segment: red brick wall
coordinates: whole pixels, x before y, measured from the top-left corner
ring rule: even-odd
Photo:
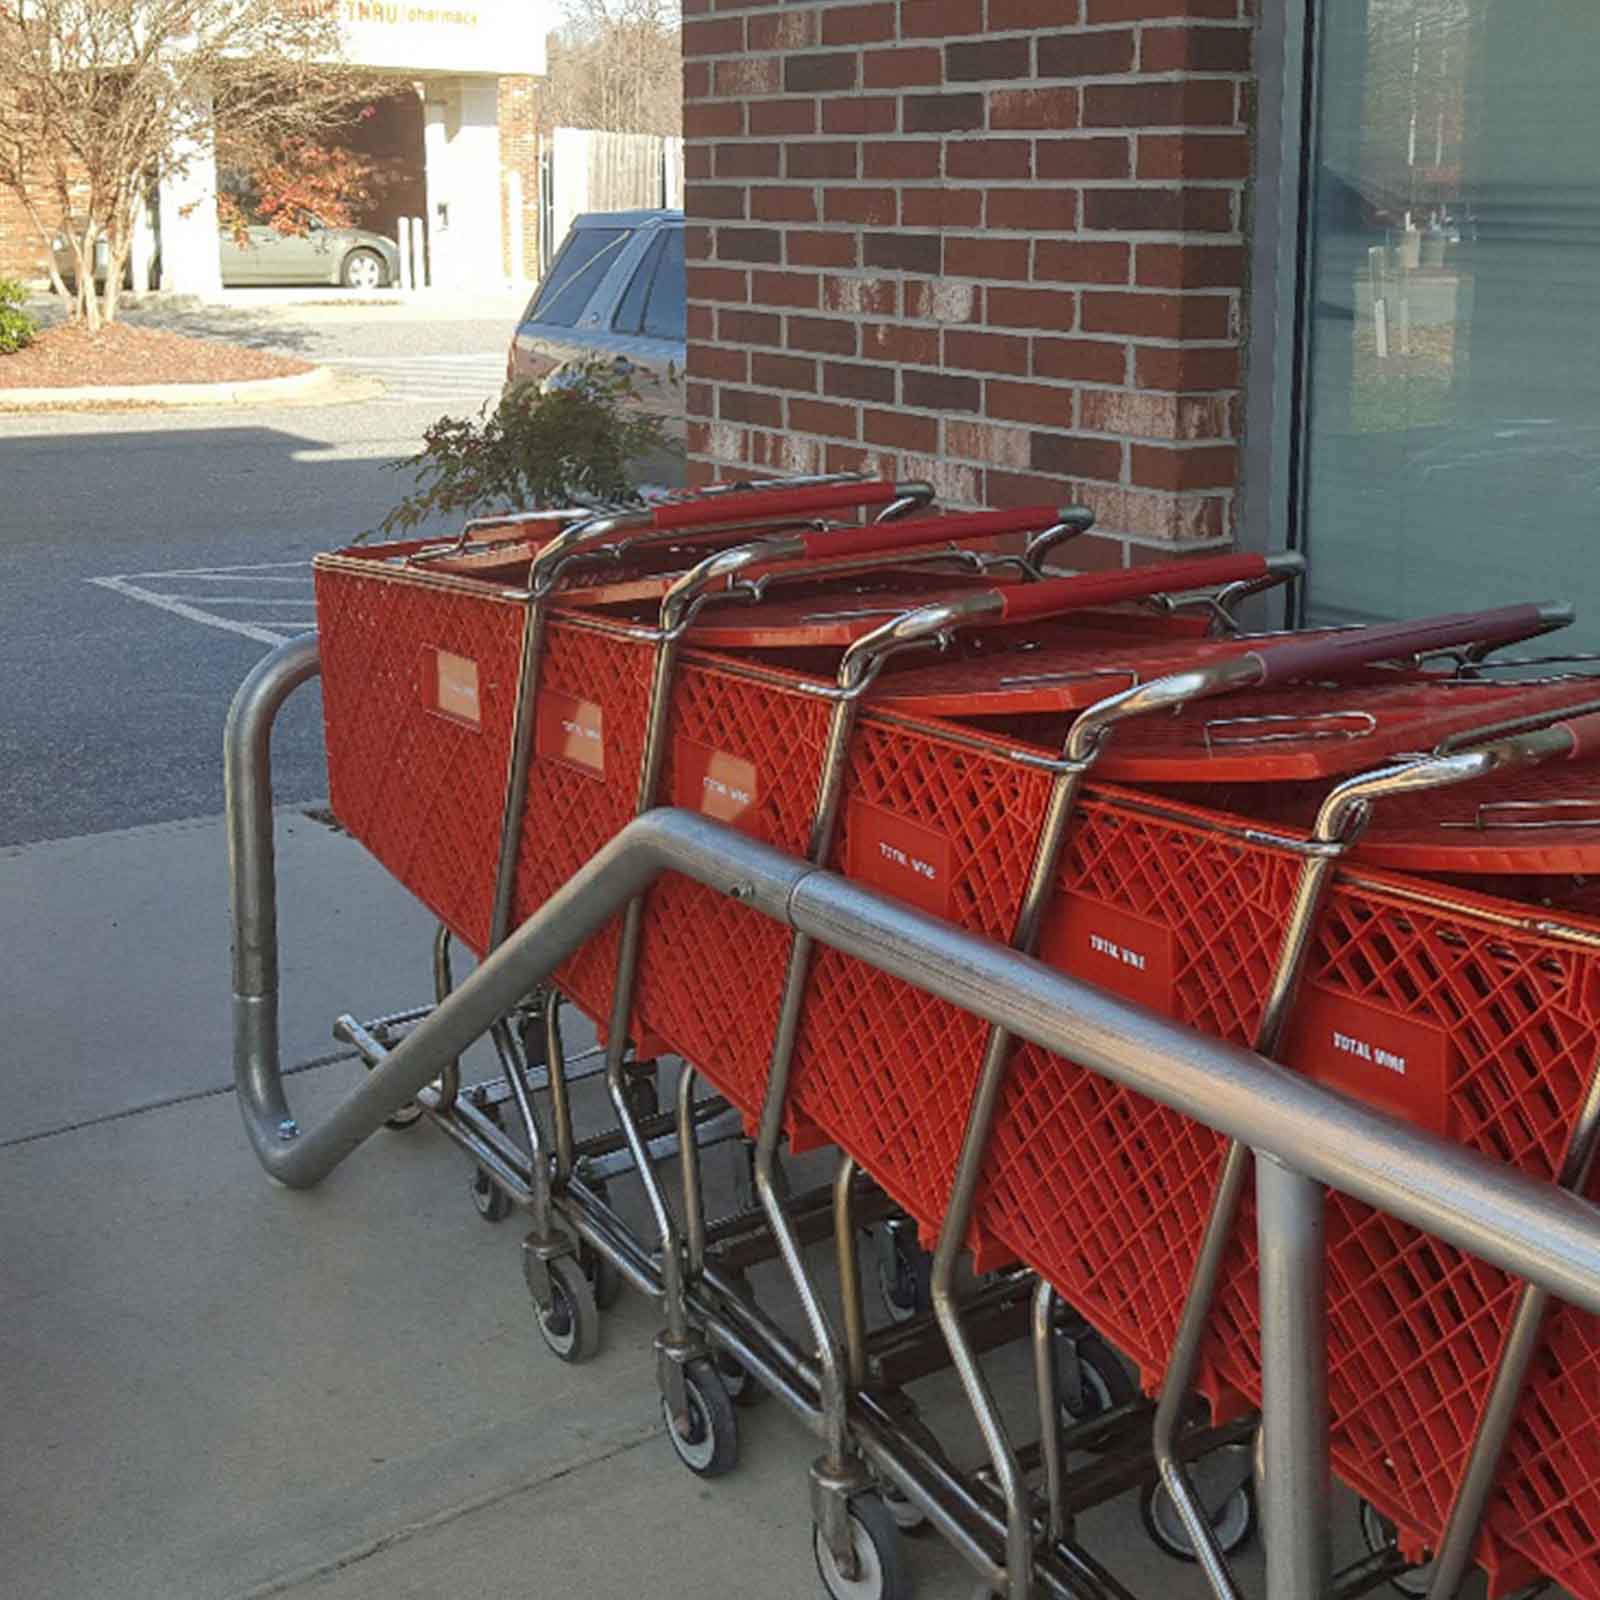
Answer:
[[[538,179],[539,131],[538,79],[506,76],[498,80],[498,114],[502,173],[518,172],[522,180],[522,275],[531,281],[539,276]],[[503,181],[501,193],[502,223],[502,268],[511,276],[516,265],[510,260],[513,242],[509,188]]]
[[[1227,538],[1236,476],[1244,189],[1249,167],[1251,0],[825,0],[812,4],[685,0],[685,112],[689,269],[688,439],[696,479],[745,463],[795,472],[859,467],[933,479],[951,505],[1080,498],[1097,510],[1099,537],[1073,546],[1092,562],[1111,564]]]
[[[7,277],[28,281],[45,279],[49,273],[47,253],[21,204],[9,190],[0,187],[0,278]]]

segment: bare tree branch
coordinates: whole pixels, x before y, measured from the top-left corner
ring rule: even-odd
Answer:
[[[51,252],[52,282],[63,289],[52,246],[59,235],[70,245],[77,288],[76,312],[93,328],[114,319],[139,209],[157,182],[183,173],[199,151],[215,149],[220,165],[251,168],[293,136],[322,137],[386,89],[378,78],[345,65],[337,7],[305,0],[0,0],[0,184],[16,193]],[[102,297],[95,293],[94,259],[101,239],[107,246],[107,278]]]
[[[677,0],[567,0],[564,25],[550,40],[548,80],[541,95],[541,120],[546,128],[560,126],[677,136],[682,132],[681,16]]]

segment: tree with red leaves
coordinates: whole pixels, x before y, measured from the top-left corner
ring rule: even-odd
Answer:
[[[283,235],[304,236],[313,218],[329,228],[356,226],[360,213],[376,200],[387,175],[375,160],[336,143],[323,142],[299,133],[287,136],[246,174],[238,188],[224,184],[218,195],[219,222],[243,243],[251,222],[264,223]],[[371,115],[368,107],[360,115]]]
[[[283,0],[0,0],[0,184],[13,190],[47,249],[54,287],[67,295],[53,252],[57,235],[68,241],[76,279],[73,311],[92,331],[115,319],[137,215],[155,181],[181,173],[201,152],[216,147],[219,160],[236,170],[270,169],[281,154],[294,160],[294,139],[314,145],[359,107],[388,90],[374,75],[345,65],[343,36],[336,7],[323,3],[287,3]],[[96,290],[96,256],[103,241],[106,257],[104,287]],[[341,162],[323,162],[324,174],[338,174]]]

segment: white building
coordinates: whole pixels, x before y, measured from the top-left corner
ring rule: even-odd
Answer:
[[[442,3],[416,3],[412,0],[339,0],[349,61],[395,75],[399,115],[391,117],[391,153],[414,169],[418,181],[403,214],[424,216],[430,280],[434,286],[466,288],[493,285],[521,275],[527,252],[519,247],[536,195],[529,194],[528,140],[501,126],[502,80],[540,77],[546,70],[545,36],[556,23],[553,0],[446,0]],[[162,185],[158,199],[162,289],[202,295],[220,289],[215,162],[204,157]],[[420,115],[404,103],[420,89]]]

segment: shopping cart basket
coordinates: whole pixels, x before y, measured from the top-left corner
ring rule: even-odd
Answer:
[[[1072,969],[1211,1031],[1273,1045],[1270,1011],[1293,987],[1267,977],[1293,905],[1310,960],[1282,1053],[1295,1067],[1527,1169],[1555,1176],[1579,1139],[1596,1051],[1591,931],[1556,936],[1476,896],[1441,902],[1414,883],[1341,879],[1309,897],[1307,847],[1198,810],[1112,793],[1085,801],[1059,891],[1069,897],[1056,936],[1070,942],[1059,958]],[[1217,1151],[1179,1118],[1024,1049],[1011,1065],[978,1218],[1134,1353],[1157,1362],[1195,1331],[1176,1322],[1215,1176]],[[1348,1201],[1336,1202],[1328,1220],[1335,1462],[1415,1543],[1437,1547],[1516,1299],[1509,1281]],[[1522,1473],[1512,1469],[1480,1557],[1502,1586],[1538,1567],[1589,1594],[1595,1581],[1575,1576],[1594,1552],[1594,1473],[1576,1466],[1552,1495],[1525,1448]],[[1225,1263],[1210,1341],[1198,1353],[1193,1375],[1221,1407],[1258,1392],[1249,1368],[1257,1313],[1247,1212]],[[1563,1409],[1535,1384],[1523,1411],[1542,1444],[1564,1433],[1551,1419]],[[1383,776],[1369,796],[1438,778]],[[1590,1414],[1566,1400],[1572,1423]],[[1554,713],[1534,695],[1530,712]]]
[[[773,1083],[789,1045],[794,1044],[797,1104],[931,1230],[943,1215],[982,1042],[982,1028],[973,1019],[878,978],[864,978],[854,963],[824,951],[801,1006],[793,978],[805,965],[791,961],[773,1066]],[[1019,910],[1058,763],[964,737],[956,730],[919,729],[901,719],[868,714],[851,750],[840,858],[847,870],[920,906],[1000,937],[1025,920]],[[1292,660],[1324,671],[1364,647],[1369,659],[1379,659],[1441,641],[1520,637],[1545,625],[1536,608],[1510,608],[1505,612],[1368,635],[1360,648],[1342,640]],[[1266,679],[1266,651],[1236,657],[1249,665],[1234,683]],[[1270,656],[1274,673],[1290,661],[1282,647]],[[976,1240],[980,1265],[986,1264],[982,1237]]]

